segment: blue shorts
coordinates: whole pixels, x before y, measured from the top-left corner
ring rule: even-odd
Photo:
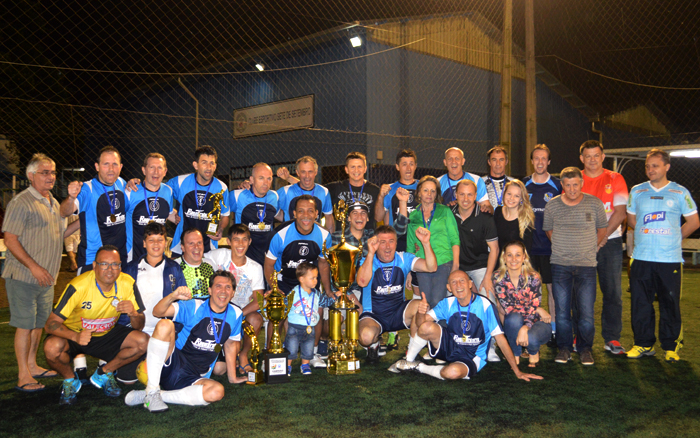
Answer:
[[[186,355],[175,347],[172,354],[166,362],[161,373],[160,385],[163,390],[175,390],[184,388],[192,385],[202,379],[207,378],[206,373],[203,375],[197,372],[193,364],[188,360]]]
[[[370,318],[380,325],[381,333],[403,330],[409,328],[404,321],[405,311],[410,301],[403,301],[393,312],[380,314],[369,312],[363,312],[360,316],[359,320],[366,318]]]
[[[464,347],[456,343],[454,340],[444,328],[440,326],[441,334],[440,344],[435,348],[431,342],[428,343],[430,357],[452,363],[460,363],[466,366],[469,370],[467,376],[464,378],[471,378],[477,373],[478,369],[472,358],[470,358]]]

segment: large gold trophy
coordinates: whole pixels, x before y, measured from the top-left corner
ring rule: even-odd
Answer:
[[[215,236],[218,234],[221,216],[221,205],[226,206],[223,202],[223,195],[224,191],[223,189],[218,193],[212,193],[208,199],[213,200],[214,206],[211,212],[208,213],[208,219],[211,221],[208,225],[206,234],[210,236]]]
[[[252,325],[245,323],[243,329],[245,334],[250,338],[252,347],[251,347],[249,360],[252,370],[247,373],[247,380],[246,384],[253,385],[258,385],[264,383],[263,374],[258,367],[259,362],[260,348],[255,331]]]
[[[327,365],[327,369],[330,374],[352,374],[360,371],[360,362],[355,355],[355,350],[358,344],[358,337],[359,313],[358,308],[347,296],[347,290],[354,283],[356,272],[356,262],[362,254],[362,243],[359,248],[348,244],[345,240],[346,217],[348,212],[344,201],[340,200],[334,208],[334,215],[336,222],[342,224],[341,242],[327,250],[324,240],[322,251],[331,268],[331,277],[333,284],[341,294],[329,311],[329,353]],[[345,333],[343,336],[342,325],[342,310],[346,310]]]
[[[280,322],[286,319],[294,301],[294,291],[292,290],[287,297],[287,303],[285,306],[285,296],[278,288],[277,277],[279,272],[274,270],[270,278],[271,293],[266,297],[258,293],[258,303],[262,314],[273,326],[273,331],[269,347],[265,350],[264,357],[264,379],[266,383],[284,383],[289,381],[287,373],[287,361],[289,353],[283,346],[279,331]]]

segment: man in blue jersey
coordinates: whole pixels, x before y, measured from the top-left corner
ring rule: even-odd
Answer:
[[[682,239],[689,237],[700,225],[696,204],[687,188],[666,179],[670,166],[670,155],[661,149],[653,149],[647,154],[645,167],[649,181],[633,187],[628,201],[627,212],[628,224],[634,231],[634,241],[633,260],[630,272],[631,306],[631,315],[634,338],[634,345],[627,355],[630,359],[654,355],[655,325],[654,297],[658,296],[659,314],[659,337],[666,361],[673,362],[680,360],[678,353],[684,344],[680,308],[683,260],[681,246]],[[681,227],[681,216],[686,220]]]
[[[245,225],[250,232],[251,243],[247,251],[246,256],[263,266],[270,241],[275,232],[273,225],[275,217],[279,210],[279,194],[271,189],[273,177],[272,169],[265,163],[257,163],[253,167],[251,176],[249,180],[249,188],[242,188],[232,191],[229,198],[231,204],[230,208],[234,216],[235,223]]]
[[[298,182],[283,187],[277,190],[279,197],[279,207],[278,220],[286,222],[294,220],[293,214],[295,210],[297,201],[304,195],[310,196],[314,199],[318,209],[316,219],[320,223],[322,213],[325,218],[325,224],[324,228],[330,232],[334,231],[333,205],[332,205],[329,191],[324,186],[314,183],[318,172],[318,165],[315,159],[309,156],[305,156],[298,159],[296,163],[296,170],[298,178]],[[295,180],[289,178],[290,182]]]
[[[165,157],[158,153],[151,153],[146,156],[142,170],[144,177],[142,184],[145,190],[134,191],[127,189],[125,193],[129,206],[126,216],[126,222],[128,262],[140,259],[145,253],[143,238],[145,226],[150,223],[156,223],[165,225],[166,220],[176,223],[176,210],[174,209],[172,188],[161,183],[167,172],[167,165]]]
[[[228,226],[230,213],[229,202],[229,193],[227,185],[214,176],[217,165],[217,154],[214,148],[210,146],[201,146],[195,150],[193,165],[195,173],[177,176],[166,182],[173,189],[173,198],[179,202],[179,208],[178,213],[180,221],[174,234],[171,249],[174,258],[182,255],[181,238],[183,231],[192,228],[197,228],[203,236],[204,252],[206,253],[218,247],[218,241],[222,236],[223,230]],[[223,192],[220,204],[220,212],[221,218],[216,235],[212,236],[206,234],[212,224],[208,215],[215,209],[213,195]],[[140,179],[131,179],[128,188],[136,192]]]
[[[393,225],[398,219],[400,212],[400,202],[396,195],[397,190],[402,189],[407,190],[409,194],[407,205],[407,211],[405,215],[408,217],[418,204],[416,197],[416,190],[418,181],[414,177],[417,166],[417,157],[414,151],[410,149],[406,149],[399,152],[396,157],[396,168],[400,176],[399,181],[390,184],[385,184],[381,186],[375,209],[375,221],[383,221],[385,225]],[[399,237],[396,250],[401,251],[406,251],[406,236],[404,235]]]
[[[531,160],[534,170],[533,174],[524,178],[523,181],[529,194],[531,205],[535,215],[535,230],[533,234],[533,241],[530,259],[533,266],[540,274],[542,281],[547,287],[549,312],[551,316],[552,333],[552,340],[548,345],[554,348],[555,319],[555,306],[552,291],[552,277],[550,259],[552,251],[551,242],[542,228],[545,208],[548,202],[562,192],[561,183],[558,178],[551,176],[548,172],[548,166],[551,162],[549,148],[543,144],[537,144],[531,153]]]
[[[81,241],[78,247],[77,261],[78,265],[78,275],[91,270],[98,249],[104,245],[113,245],[118,248],[121,261],[127,259],[126,231],[126,215],[129,205],[124,193],[125,181],[119,177],[122,168],[121,157],[117,149],[111,146],[107,146],[100,150],[95,166],[98,176],[87,182],[73,181],[68,186],[68,196],[61,204],[61,217],[67,217],[77,210],[80,218]]]
[[[453,206],[457,204],[456,187],[461,180],[468,179],[474,182],[477,189],[476,199],[479,204],[482,211],[487,211],[490,207],[489,199],[484,181],[478,176],[464,171],[463,167],[465,163],[464,153],[461,149],[454,147],[446,150],[443,162],[447,169],[447,173],[441,176],[438,180],[440,184],[444,205]]]
[[[242,316],[240,308],[229,304],[235,290],[235,280],[231,272],[217,271],[210,279],[209,299],[203,301],[193,300],[187,290],[179,289],[162,299],[153,309],[153,315],[162,318],[171,317],[159,321],[148,344],[146,364],[148,382],[145,390],[133,390],[126,395],[125,402],[128,406],[142,405],[152,413],[166,411],[169,403],[197,406],[220,401],[224,395],[224,385],[210,378],[219,353],[223,350],[226,356],[235,358],[240,345]],[[245,377],[237,378],[235,372],[235,359],[226,363],[230,383],[241,383],[247,381]],[[176,333],[174,322],[183,324],[183,329]]]
[[[395,371],[417,371],[442,380],[470,379],[486,365],[489,341],[494,338],[517,378],[527,381],[531,379],[542,379],[541,376],[523,373],[518,369],[514,356],[503,331],[495,309],[490,301],[476,294],[471,293],[472,282],[467,274],[459,270],[450,274],[447,287],[454,296],[443,299],[431,310],[426,299],[420,299],[414,323],[418,327],[416,341],[409,346],[406,358],[397,362]],[[446,361],[447,365],[429,365],[415,361],[416,355],[428,343],[430,357]],[[447,324],[443,327],[437,323],[443,319]]]
[[[430,243],[430,230],[420,226],[416,231],[416,236],[425,249],[425,259],[421,259],[410,253],[397,251],[397,233],[390,225],[383,225],[377,228],[374,236],[367,240],[368,254],[361,262],[361,266],[356,275],[356,283],[363,289],[361,298],[363,310],[359,323],[359,343],[368,349],[367,363],[377,363],[378,357],[379,339],[382,333],[408,329],[419,305],[419,300],[406,300],[405,290],[406,280],[409,272],[435,272],[437,268],[437,261]]]
[[[489,169],[489,174],[481,177],[485,184],[488,195],[490,207],[489,212],[492,213],[495,208],[503,205],[503,200],[505,184],[514,179],[506,175],[506,168],[508,161],[507,149],[499,145],[492,148],[487,152],[487,162]]]

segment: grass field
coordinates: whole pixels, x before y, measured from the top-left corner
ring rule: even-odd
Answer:
[[[385,370],[404,353],[407,337],[402,335],[402,350],[389,353],[378,365],[364,367],[359,375],[331,377],[323,369],[302,377],[296,364],[289,384],[254,387],[226,385],[226,395],[222,401],[206,407],[173,406],[165,413],[154,415],[142,409],[124,406],[123,398],[109,399],[92,386],[83,386],[75,406],[59,407],[60,379],[44,381],[48,389],[35,395],[15,392],[16,370],[13,347],[14,329],[6,323],[9,319],[9,309],[0,309],[0,437],[102,437],[269,436],[284,437],[369,436],[373,437],[396,436],[612,436],[700,436],[700,355],[697,347],[699,339],[700,272],[687,270],[685,275],[682,308],[684,319],[685,347],[681,352],[682,362],[667,365],[657,342],[657,356],[635,361],[605,354],[598,324],[594,349],[596,365],[584,368],[574,353],[574,361],[564,365],[553,363],[554,352],[546,347],[542,349],[543,364],[536,370],[545,380],[528,382],[516,380],[506,362],[488,364],[472,381],[445,382],[423,375],[394,375]],[[623,346],[631,347],[632,337],[629,319],[629,294],[624,291],[628,281],[623,274]],[[599,319],[601,299],[599,295],[596,306]]]

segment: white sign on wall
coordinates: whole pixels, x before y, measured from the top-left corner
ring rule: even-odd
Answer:
[[[314,127],[314,94],[281,101],[234,110],[233,116],[234,120],[234,138],[239,138]]]

